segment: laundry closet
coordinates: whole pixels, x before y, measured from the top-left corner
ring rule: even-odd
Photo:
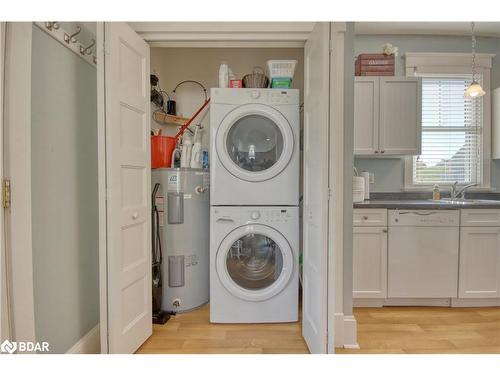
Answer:
[[[184,34],[188,41],[163,41],[151,30],[137,33],[127,24],[98,24],[98,35],[104,35],[104,48],[97,58],[105,61],[98,68],[98,85],[105,104],[99,113],[105,112],[106,145],[100,150],[106,154],[106,201],[100,207],[107,215],[107,252],[101,251],[101,276],[105,276],[107,284],[101,291],[101,314],[104,331],[101,342],[104,352],[135,352],[152,334],[151,309],[190,315],[208,301],[206,294],[210,284],[210,315],[205,320],[214,323],[282,323],[302,321],[301,331],[311,353],[333,352],[333,321],[327,318],[328,310],[334,311],[333,291],[328,292],[327,284],[334,279],[327,269],[335,264],[333,254],[328,258],[329,235],[328,216],[335,212],[330,186],[342,173],[329,176],[330,109],[331,71],[335,67],[342,71],[330,58],[331,47],[344,36],[330,23],[314,23],[307,32],[302,24],[287,26],[298,35],[283,32],[277,41],[274,28],[256,40],[203,42],[209,33]],[[222,62],[228,63],[236,80],[265,68],[268,60],[296,60],[291,89],[219,88],[219,69]],[[195,165],[182,163],[182,155],[171,154],[170,166],[177,167],[159,178],[162,168],[152,168],[155,158],[150,159],[150,145],[159,134],[171,137],[179,133],[180,125],[199,112],[182,136],[182,150],[188,141],[204,154],[208,153],[209,164],[207,169],[206,156]],[[165,297],[158,287],[187,288],[194,275],[198,278],[197,301],[190,301],[188,296],[167,295],[163,304],[158,302],[159,296]],[[170,226],[170,236],[180,240],[197,239],[197,244],[184,244],[183,253],[168,254],[172,244],[162,231]],[[302,315],[299,314],[299,268],[302,268]],[[189,186],[190,191],[180,191],[181,180]],[[205,246],[194,255],[189,246]],[[302,201],[306,218],[298,216]],[[146,256],[151,250],[150,238],[153,242],[153,257]],[[221,127],[226,137],[216,137]],[[170,272],[161,272],[160,261]],[[220,150],[232,150],[221,158]],[[194,178],[189,184],[187,176],[191,171]],[[157,322],[163,323],[167,318],[160,316]],[[253,136],[254,141],[240,145]],[[275,176],[280,181],[273,186]]]

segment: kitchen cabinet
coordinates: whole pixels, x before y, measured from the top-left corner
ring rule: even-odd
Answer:
[[[500,210],[462,210],[462,226],[460,232],[460,259],[459,282],[459,298],[500,298],[500,225],[494,226],[477,226],[477,220],[472,221],[467,219],[473,214],[477,219],[484,211],[484,217],[494,218],[499,216]],[[489,223],[493,221],[485,221]]]
[[[354,111],[354,155],[417,155],[421,153],[421,79],[416,77],[355,77]]]
[[[353,298],[366,299],[382,299],[386,298],[387,292],[387,209],[355,209],[354,214],[353,243]]]
[[[353,298],[386,298],[387,288],[387,228],[383,227],[353,227]]]

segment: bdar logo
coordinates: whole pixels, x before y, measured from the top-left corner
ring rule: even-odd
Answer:
[[[17,343],[13,342],[8,341],[10,340],[5,340],[0,346],[0,351],[4,353],[8,353],[13,354],[17,349]]]

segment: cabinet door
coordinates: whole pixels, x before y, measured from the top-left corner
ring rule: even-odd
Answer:
[[[380,94],[379,143],[380,153],[386,155],[419,155],[421,152],[421,79],[410,77],[380,77]]]
[[[384,227],[353,227],[353,298],[386,298],[387,294],[387,229]]]
[[[500,228],[496,227],[461,227],[460,250],[459,291],[459,298],[496,298],[500,297]]]
[[[354,102],[354,155],[372,155],[378,153],[379,145],[379,77],[355,77]]]

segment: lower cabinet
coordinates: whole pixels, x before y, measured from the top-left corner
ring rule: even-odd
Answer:
[[[500,227],[462,227],[460,233],[460,253],[459,286],[459,298],[500,298]]]
[[[363,298],[384,299],[387,295],[387,227],[353,227],[353,298]]]

